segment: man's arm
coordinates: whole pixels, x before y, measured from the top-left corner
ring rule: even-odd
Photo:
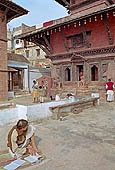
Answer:
[[[106,83],[106,89],[108,89],[108,85]]]
[[[41,150],[38,149],[35,143],[35,138],[34,133],[31,138],[31,142],[32,146],[36,153],[41,154],[42,153]]]

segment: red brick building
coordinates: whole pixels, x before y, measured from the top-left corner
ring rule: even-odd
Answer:
[[[12,20],[12,19],[28,13],[28,11],[19,6],[12,2],[8,0],[0,0],[0,101],[4,101],[8,99],[8,72],[7,55],[7,23]]]
[[[55,90],[62,90],[64,93],[72,91],[79,95],[90,94],[93,92],[99,92],[102,97],[106,96],[105,95],[105,84],[108,78],[111,78],[115,83],[115,0],[55,0],[68,9],[69,16],[55,20],[47,26],[22,36],[27,41],[31,41],[35,43],[41,47],[46,53],[47,57],[51,59],[53,64],[52,73],[52,77],[56,79],[59,85]],[[82,81],[80,76],[81,72],[83,72]]]

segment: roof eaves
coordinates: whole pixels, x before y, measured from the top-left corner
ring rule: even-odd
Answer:
[[[8,60],[13,61],[21,62],[25,63],[29,63],[29,62],[23,55],[12,53],[7,53]]]
[[[20,6],[15,3],[11,1],[5,0],[0,0],[0,9],[3,11],[5,11],[7,8],[8,10],[7,14],[6,12],[7,18],[8,23],[10,21],[14,18],[27,14],[29,11]]]
[[[86,18],[91,16],[96,15],[100,13],[102,13],[110,10],[115,9],[115,4],[112,5],[108,7],[104,8],[103,8],[100,10],[96,10],[90,13],[88,13],[84,15],[82,15],[78,17],[78,16],[70,18],[70,16],[67,16],[59,19],[62,20],[60,19],[64,20],[62,22],[61,21],[57,24],[58,23],[55,23],[49,26],[45,27],[43,27],[32,32],[26,33],[28,34],[23,34],[17,38],[21,38],[22,39],[31,35],[35,34],[48,30],[53,29],[62,25],[67,24],[71,22],[72,22]],[[65,18],[65,22],[64,19],[64,18]],[[59,20],[58,18],[57,20]]]
[[[55,1],[64,7],[65,7],[70,4],[70,0],[55,0]]]

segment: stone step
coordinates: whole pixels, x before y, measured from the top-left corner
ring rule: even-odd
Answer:
[[[17,96],[24,96],[30,94],[29,91],[20,90],[16,90],[15,92],[14,90],[14,95]]]

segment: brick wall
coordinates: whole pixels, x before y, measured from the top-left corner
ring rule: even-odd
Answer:
[[[4,15],[2,11],[0,11],[0,28],[1,26],[0,31],[0,101],[4,101],[8,99],[8,79],[7,64],[7,44],[6,39],[7,41],[6,32],[6,19],[2,16]]]
[[[88,38],[91,44],[91,48],[102,47],[108,46],[109,45],[108,40],[107,33],[104,25],[104,21],[102,20],[101,19],[101,15],[99,15],[98,17],[97,15],[97,20],[96,22],[94,17],[91,18],[92,20],[90,23],[87,19],[87,24],[85,26],[86,31],[91,31],[91,34]],[[53,30],[51,37],[51,45],[55,54],[58,53],[60,53],[67,52],[64,46],[64,44],[61,37],[59,32],[58,29],[57,30]],[[72,46],[70,44],[70,40],[67,40],[66,37],[71,35],[78,34],[82,32],[80,27],[78,23],[76,21],[77,25],[78,26],[74,27],[74,24],[70,24],[64,28],[65,27],[61,27],[61,30],[66,42],[68,46]],[[110,15],[109,16],[108,20],[110,28],[111,34],[115,45],[115,22],[113,22],[115,19],[112,12],[108,14]],[[85,49],[87,48],[77,48],[77,52],[79,50]]]
[[[110,61],[108,56],[108,60],[104,60],[102,61],[99,59],[104,55],[102,54],[99,55],[100,58],[95,60],[91,61],[92,66],[96,62],[98,66],[99,70],[99,81],[97,82],[92,82],[90,77],[91,75],[91,69],[90,64],[87,64],[87,81],[93,84],[88,84],[86,89],[84,88],[84,93],[90,94],[93,92],[99,92],[101,97],[101,99],[106,100],[106,94],[105,85],[106,81],[102,80],[103,69],[101,67],[103,63],[106,64],[108,64],[107,69],[107,78],[112,78],[112,79],[115,83],[115,63],[114,65],[115,59],[111,59]],[[110,46],[108,40],[108,38],[104,22],[104,20],[101,20],[101,15],[98,15],[96,19],[98,20],[96,22],[95,17],[96,16],[91,17],[91,22],[89,22],[89,18],[86,22],[85,27],[86,32],[87,31],[91,31],[91,35],[88,35],[88,39],[91,44],[91,48],[99,48],[108,47]],[[64,48],[64,43],[60,35],[59,30],[60,29],[55,29],[57,30],[53,30],[50,41],[55,55],[61,53],[67,53],[65,46]],[[66,40],[67,36],[78,34],[82,32],[78,22],[76,22],[76,28],[73,23],[65,26],[66,27],[62,26],[61,29],[62,33],[68,47],[72,46],[70,40]],[[58,70],[57,72],[56,66],[60,71],[60,81],[63,81],[63,83],[68,83],[65,85],[69,86],[70,84],[70,89],[74,86],[74,82],[64,82],[63,75],[64,74],[62,66],[63,64],[63,60],[64,60],[66,64],[64,65],[68,66],[70,65],[71,67],[71,61],[70,63],[69,58],[63,58],[65,59],[60,58],[60,60],[58,59],[53,60],[53,64],[55,64],[57,62],[62,62],[62,65],[61,64],[53,67],[52,72],[52,76],[56,78],[58,77],[56,77]],[[109,14],[108,21],[113,41],[113,45],[115,45],[115,22],[113,22],[115,19],[112,12],[109,12]],[[86,48],[88,47],[85,47],[81,48],[76,48],[73,50],[77,52],[79,51],[88,49]],[[72,49],[69,51],[72,52]],[[83,89],[81,89],[81,93],[82,91]],[[88,48],[89,50],[91,49],[89,48]],[[68,59],[68,63],[67,61]]]

